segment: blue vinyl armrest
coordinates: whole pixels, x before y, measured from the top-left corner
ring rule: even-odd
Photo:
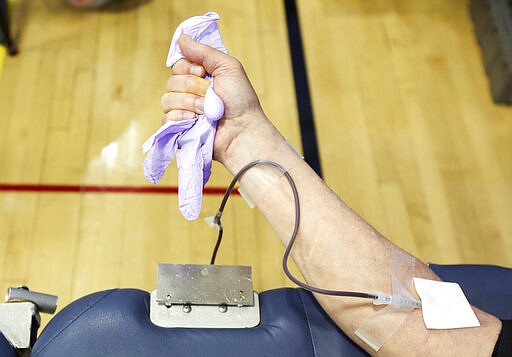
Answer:
[[[341,331],[321,308],[310,292],[301,289],[283,288],[260,293],[261,324],[257,327],[248,329],[162,328],[152,324],[149,317],[149,293],[134,289],[116,289],[94,293],[76,301],[65,308],[51,320],[41,334],[33,349],[32,356],[51,356],[62,355],[78,357],[95,355],[108,356],[220,356],[224,357],[235,356],[253,357],[270,356],[290,357],[305,356],[366,356],[366,354]]]
[[[33,349],[32,356],[145,356],[188,356],[231,357],[240,356],[249,357],[274,356],[293,357],[368,356],[365,352],[347,337],[333,322],[316,301],[312,294],[302,289],[283,288],[260,293],[260,307],[261,321],[258,327],[245,329],[163,328],[153,325],[149,317],[149,292],[133,289],[114,289],[91,294],[72,303],[55,316],[43,330]],[[512,269],[483,265],[464,265],[444,266],[432,264],[430,266],[443,280],[456,282],[460,284],[470,303],[502,319],[512,319]]]
[[[444,265],[430,264],[429,267],[445,281],[455,282],[459,283],[467,298],[471,304],[503,320],[512,319],[512,269],[490,265]]]

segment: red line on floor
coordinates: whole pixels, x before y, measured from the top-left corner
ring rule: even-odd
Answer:
[[[177,194],[178,190],[177,187],[171,186],[113,186],[91,185],[69,185],[47,184],[0,184],[0,192],[10,191],[13,192],[25,192],[48,193],[123,193],[142,194],[146,193],[151,194]],[[206,187],[202,190],[204,195],[222,195],[226,192],[226,188],[218,187]],[[233,190],[232,194],[239,194],[237,190]]]

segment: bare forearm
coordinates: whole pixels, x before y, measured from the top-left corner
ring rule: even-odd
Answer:
[[[381,276],[387,273],[382,271],[382,266],[388,266],[389,256],[393,246],[340,200],[303,160],[297,159],[293,150],[282,144],[284,139],[270,123],[265,121],[264,125],[259,125],[258,129],[251,131],[249,139],[241,137],[230,145],[230,155],[222,162],[234,175],[246,164],[254,160],[269,159],[274,160],[286,167],[290,167],[289,172],[293,178],[298,189],[301,207],[301,215],[299,235],[294,247],[293,257],[305,277],[311,284],[334,289],[371,291],[378,290],[388,290],[389,279]],[[293,229],[294,219],[294,205],[292,192],[285,177],[278,178],[279,174],[271,167],[257,167],[247,172],[242,179],[242,186],[255,201],[284,244],[288,244]],[[361,276],[362,271],[372,273]]]
[[[229,154],[223,162],[228,169],[234,174],[250,161],[261,159],[272,159],[289,168],[289,172],[298,188],[301,208],[301,215],[299,233],[292,253],[293,259],[307,281],[311,285],[334,290],[352,290],[372,293],[376,290],[388,291],[390,287],[389,261],[392,244],[386,240],[339,199],[303,160],[298,159],[292,149],[282,144],[284,140],[268,121],[259,120],[258,128],[251,130],[248,138],[241,137],[231,144]],[[279,175],[272,167],[257,167],[247,172],[242,179],[242,187],[254,200],[284,244],[288,244],[294,225],[294,202],[291,190],[284,176],[278,179]],[[361,302],[350,299],[331,298],[336,306],[349,306],[354,303],[360,306]],[[345,327],[351,326],[350,318],[338,322]],[[319,296],[319,300],[326,303],[331,300],[327,297]],[[367,309],[353,309],[356,315]],[[364,303],[370,306],[370,301]]]
[[[304,161],[297,160],[289,171],[298,188],[301,206],[301,216],[299,234],[292,255],[294,260],[309,285],[335,290],[347,290],[373,293],[377,290],[391,292],[390,264],[392,249],[399,249],[386,239],[342,202]],[[461,340],[473,338],[484,342],[477,346],[469,347],[471,351],[486,354],[492,346],[500,324],[490,315],[476,311],[482,324],[481,329],[435,332],[426,330],[422,321],[421,313],[418,309],[410,314],[390,343],[385,345],[379,353],[393,355],[408,349],[412,352],[424,353],[428,351],[434,356],[438,351],[441,355],[447,351],[433,349],[427,342],[450,346],[457,342],[456,348],[469,348]],[[254,200],[284,244],[288,244],[294,225],[294,206],[292,192],[285,178],[276,179],[276,173],[269,167],[251,169],[242,179],[242,187]],[[250,161],[271,158],[287,166],[294,155],[293,151],[283,152],[283,138],[266,119],[246,138],[242,136],[232,143],[223,163],[234,174]],[[333,319],[346,333],[357,341],[354,331],[376,311],[369,300],[336,297],[317,294],[316,298]],[[415,276],[437,280],[434,273],[424,264],[417,260]],[[410,341],[425,341],[418,344]],[[279,154],[274,154],[279,147]]]

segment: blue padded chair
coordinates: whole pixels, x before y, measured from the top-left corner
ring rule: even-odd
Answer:
[[[12,347],[4,336],[0,333],[0,356],[5,357],[14,357],[16,356],[14,351]]]
[[[455,282],[459,283],[466,296],[472,305],[481,309],[503,320],[512,320],[512,269],[488,265],[443,265],[429,264],[430,268],[440,276],[444,281]]]
[[[285,288],[260,293],[261,324],[255,328],[241,329],[161,328],[152,324],[149,317],[149,293],[134,289],[114,289],[91,294],[76,301],[65,308],[53,318],[42,332],[33,349],[32,356],[178,356],[245,356],[249,357],[274,356],[316,356],[320,357],[339,356],[367,356],[365,352],[348,338],[332,321],[322,309],[311,294],[303,289]],[[493,266],[446,266],[432,265],[433,270],[446,280],[459,282],[471,303],[504,319],[512,318],[512,270]]]
[[[117,289],[104,291],[87,296],[71,304],[54,317],[43,331],[33,349],[32,356],[101,356],[244,356],[248,357],[275,356],[291,357],[304,356],[365,356],[364,352],[344,335],[324,312],[310,293],[301,289],[285,288],[260,293],[260,312],[261,322],[258,327],[249,329],[209,329],[161,328],[152,324],[149,317],[149,293],[140,290],[130,289]]]

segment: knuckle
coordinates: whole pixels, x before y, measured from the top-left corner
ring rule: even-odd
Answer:
[[[237,59],[233,57],[229,57],[228,60],[229,61],[231,62],[231,66],[236,69],[239,70],[243,69],[243,66],[241,62]]]
[[[171,119],[166,115],[162,115],[161,120],[161,125],[162,125],[169,121]]]
[[[187,76],[186,76],[184,85],[185,85],[184,87],[186,90],[194,87],[194,86],[196,82],[196,77],[191,75]]]
[[[165,111],[169,109],[169,101],[170,103],[169,97],[170,93],[164,93],[166,94],[162,95],[160,102],[162,109]]]
[[[179,73],[180,66],[180,62],[183,60],[180,60],[174,64],[171,68],[171,71],[172,75],[175,75]]]
[[[172,78],[175,78],[174,75],[169,78],[168,79],[166,83],[166,90],[170,91],[173,85],[174,79]]]

